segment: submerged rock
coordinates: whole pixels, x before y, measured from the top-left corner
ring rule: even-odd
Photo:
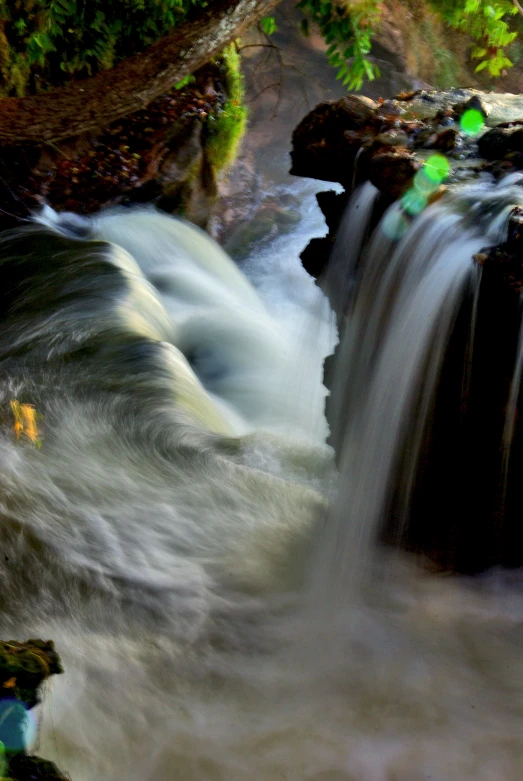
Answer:
[[[7,777],[13,781],[65,781],[65,777],[58,770],[53,763],[35,756],[29,756],[26,752],[26,740],[27,712],[41,702],[39,686],[52,675],[64,673],[53,642],[31,639],[26,642],[10,641],[0,641],[0,746],[2,750],[0,760],[3,765],[2,776]]]

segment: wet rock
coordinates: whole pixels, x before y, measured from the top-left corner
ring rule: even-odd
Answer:
[[[41,702],[39,690],[40,685],[51,676],[63,672],[60,660],[52,641],[32,639],[26,642],[10,641],[0,641],[0,743],[2,750],[0,755],[1,775],[13,781],[67,781],[54,764],[38,757],[26,755],[26,739],[27,711]]]
[[[51,675],[58,674],[63,672],[58,654],[57,654],[52,641],[30,640],[25,643],[16,641],[0,642],[0,699],[7,697],[21,701],[29,710],[40,702],[38,690],[41,683]]]
[[[297,210],[280,208],[276,208],[273,213],[274,215],[274,219],[281,231],[286,231],[290,230],[301,221],[301,213]]]
[[[327,260],[332,250],[333,243],[332,239],[326,238],[313,238],[302,252],[300,256],[304,269],[313,277],[317,279],[325,269],[327,264]]]
[[[472,257],[474,261],[477,265],[482,266],[484,265],[488,258],[488,254],[484,253],[478,253]]]
[[[475,94],[466,101],[456,104],[453,108],[456,117],[459,118],[468,110],[475,110],[480,112],[486,120],[491,112],[491,107],[479,94]]]
[[[407,147],[409,144],[409,137],[407,133],[400,130],[394,129],[377,135],[375,141],[380,145],[386,147]]]
[[[480,155],[487,160],[499,160],[505,157],[511,153],[523,153],[523,127],[517,126],[513,128],[509,127],[496,127],[489,131],[478,140],[478,150]]]
[[[302,120],[293,133],[293,148],[291,152],[292,167],[291,173],[298,176],[305,176],[330,181],[337,181],[347,184],[351,181],[354,162],[357,154],[363,143],[373,137],[382,124],[375,107],[355,96],[349,95],[337,101],[322,103]]]
[[[337,230],[347,204],[347,195],[344,193],[337,193],[331,190],[317,193],[316,198],[319,206],[325,218],[327,226],[330,232],[333,233]]]
[[[413,155],[403,154],[396,152],[385,152],[374,155],[370,163],[368,177],[372,184],[394,200],[399,199],[411,185],[412,180],[417,171],[421,168],[421,163],[417,161]]]
[[[60,772],[54,763],[33,755],[29,756],[25,755],[18,755],[10,760],[9,765],[9,771],[10,781],[69,781],[69,779]]]
[[[273,214],[269,213],[264,214],[262,210],[261,215],[256,215],[247,223],[242,224],[225,245],[226,251],[234,258],[239,260],[244,258],[248,255],[254,244],[261,242],[276,234],[278,231]]]
[[[413,177],[427,159],[427,149],[447,156],[450,164],[448,182],[452,184],[475,180],[487,172],[498,178],[513,170],[523,169],[523,98],[518,95],[492,95],[469,89],[417,90],[377,104],[352,96],[336,101],[320,104],[301,121],[293,135],[292,174],[339,182],[349,194],[356,185],[369,179],[383,194],[382,208],[399,197],[410,187]],[[331,232],[329,242],[316,246],[304,255],[305,261],[315,274],[326,265],[328,258],[319,259],[320,246],[328,253],[339,223],[339,205],[333,197],[327,196],[322,206]],[[470,108],[480,111],[486,123],[493,126],[482,135],[468,137],[459,126],[459,117]],[[431,198],[441,197],[441,188]]]
[[[432,143],[428,148],[432,148],[445,153],[450,152],[457,147],[459,139],[459,132],[456,128],[450,127],[437,133]]]
[[[405,109],[397,101],[393,100],[386,100],[381,103],[379,107],[379,111],[380,115],[385,116],[399,116],[405,113]]]
[[[517,413],[505,487],[500,485],[506,404],[511,392],[515,364],[520,351],[521,299],[523,292],[523,208],[514,208],[509,222],[507,239],[503,245],[478,251],[472,260],[481,267],[480,296],[465,295],[453,328],[431,414],[431,423],[424,432],[419,467],[414,479],[410,514],[400,546],[435,562],[435,566],[446,571],[476,573],[493,566],[522,567],[523,531],[521,524],[520,472],[523,461],[523,417]],[[388,115],[378,110],[382,123],[346,127],[334,137],[358,148],[356,165],[352,165],[351,178],[345,169],[335,178],[347,188],[341,197],[328,192],[317,198],[329,226],[328,237],[313,239],[301,255],[304,268],[316,278],[325,270],[340,224],[341,214],[354,185],[369,179],[380,192],[374,204],[370,232],[391,200],[398,199],[411,185],[413,177],[435,150],[451,164],[447,184],[465,183],[490,177],[491,181],[523,167],[523,99],[519,96],[485,96],[466,89],[446,92],[417,93],[400,102],[406,113]],[[471,137],[462,131],[457,121],[470,108],[480,111],[490,129]],[[398,546],[395,497],[391,497],[391,519],[384,519],[382,541]],[[326,361],[324,375],[327,388],[331,381],[333,361]],[[428,202],[441,197],[445,189],[442,185],[429,197]],[[473,367],[464,393],[464,366]],[[470,339],[472,316],[475,326],[473,346]],[[343,315],[343,295],[336,310]],[[334,177],[336,158],[335,154],[330,163]],[[407,437],[405,453],[414,447]],[[329,150],[322,150],[328,160]],[[410,221],[405,204],[405,218]]]

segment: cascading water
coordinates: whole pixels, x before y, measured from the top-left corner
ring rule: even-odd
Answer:
[[[329,450],[318,441],[325,430],[317,381],[333,340],[320,292],[296,270],[298,285],[268,312],[254,291],[215,245],[194,229],[150,211],[108,214],[91,221],[48,215],[62,235],[40,228],[2,237],[0,248],[2,420],[0,458],[3,537],[1,637],[49,636],[55,640],[66,670],[44,702],[39,750],[80,781],[248,781],[519,781],[523,754],[522,595],[516,579],[496,574],[472,581],[440,579],[418,571],[410,560],[391,553],[386,590],[378,579],[366,578],[357,599],[350,598],[345,566],[335,547],[339,543],[352,563],[372,546],[405,427],[416,421],[409,403],[425,414],[426,396],[436,379],[446,337],[470,277],[471,254],[486,243],[479,230],[466,226],[465,201],[487,203],[486,193],[462,195],[419,216],[401,242],[378,229],[358,267],[360,279],[350,298],[331,406],[347,433],[332,432],[344,466],[356,470],[363,483],[344,473],[340,496],[352,485],[345,517],[339,502],[324,522],[334,469]],[[9,399],[32,404],[41,415],[42,448],[12,434]],[[288,262],[275,262],[269,251],[262,259],[274,277],[246,268],[265,298],[291,273]],[[314,335],[300,370],[296,335],[298,321],[307,321]],[[294,388],[287,375],[308,377],[306,388]],[[515,193],[491,194],[493,209]]]
[[[420,450],[449,338],[464,299],[471,290],[473,301],[470,339],[473,343],[480,275],[470,259],[482,249],[506,240],[508,221],[514,206],[523,203],[523,194],[511,178],[495,187],[486,184],[462,188],[426,210],[413,224],[402,239],[397,240],[397,226],[406,231],[401,204],[394,204],[382,219],[360,261],[360,272],[355,271],[354,246],[360,243],[349,236],[348,252],[358,285],[341,314],[343,330],[336,356],[329,415],[342,476],[338,495],[329,515],[320,581],[339,597],[332,604],[345,601],[350,582],[359,583],[367,557],[373,552],[381,530],[388,521],[387,539],[400,543],[404,534]],[[389,530],[393,495],[399,493],[394,506],[394,531]],[[336,267],[328,272],[324,287],[330,289],[329,275],[339,276]],[[342,256],[338,247],[334,263],[342,264]],[[463,366],[465,384],[472,367]],[[357,193],[355,203],[370,196]],[[356,224],[358,235],[366,228]]]
[[[523,369],[523,319],[522,317],[518,340],[517,355],[514,367],[514,371],[510,386],[510,391],[506,413],[505,425],[503,432],[503,444],[502,473],[501,477],[503,501],[506,493],[511,450],[514,436]]]

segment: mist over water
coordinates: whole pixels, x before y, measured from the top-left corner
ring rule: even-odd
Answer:
[[[360,512],[375,512],[392,463],[414,383],[434,346],[434,323],[440,323],[441,350],[480,235],[460,235],[455,206],[418,217],[391,259],[379,253],[379,233],[371,241],[367,281],[363,277],[352,307],[354,326],[341,334],[344,357],[338,387],[346,389],[348,408],[335,435],[348,444],[342,455],[343,481],[337,493],[333,453],[324,443],[322,363],[337,339],[325,297],[300,267],[298,256],[308,233],[323,233],[313,221],[246,261],[242,274],[207,237],[189,226],[147,210],[107,214],[80,226],[89,240],[78,239],[78,227],[62,221],[57,228],[77,238],[62,238],[47,232],[2,240],[0,269],[4,296],[0,359],[4,411],[10,398],[33,404],[42,415],[42,448],[14,438],[5,413],[0,436],[1,510],[4,536],[2,637],[52,636],[67,673],[55,679],[41,709],[39,753],[56,761],[76,781],[277,781],[520,781],[523,758],[523,587],[518,573],[494,572],[476,579],[431,576],[405,555],[374,550],[375,516],[360,540]],[[368,569],[357,590],[347,587],[346,571],[365,557]],[[16,264],[30,281],[14,286],[8,282]],[[384,306],[371,318],[363,303],[374,298]],[[385,306],[389,276],[395,276],[394,301]],[[412,349],[399,322],[415,332],[417,351]]]

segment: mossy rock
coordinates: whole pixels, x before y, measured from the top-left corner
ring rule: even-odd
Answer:
[[[52,641],[46,641],[31,639],[24,643],[16,641],[6,641],[0,642],[0,699],[15,699],[23,703],[29,710],[39,702],[38,688],[43,681],[53,674],[59,674],[63,672],[59,657]]]

